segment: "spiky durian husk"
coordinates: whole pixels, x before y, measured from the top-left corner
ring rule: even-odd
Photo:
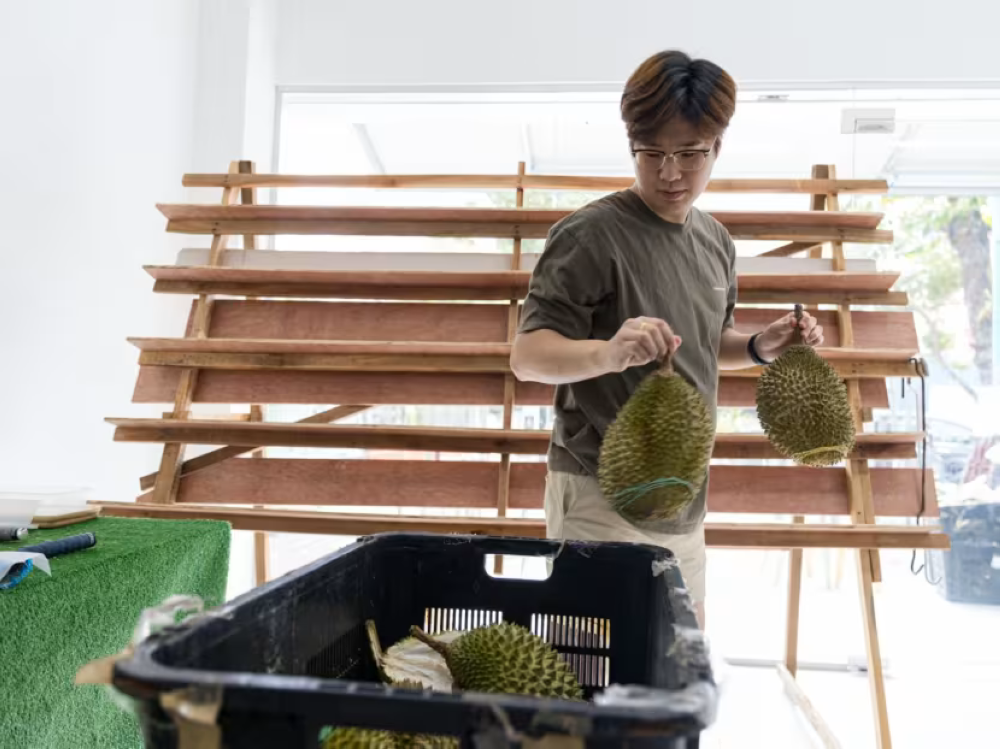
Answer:
[[[646,378],[620,410],[614,422],[609,426],[603,439],[598,466],[598,480],[604,496],[621,515],[632,521],[673,519],[693,501],[702,487],[707,475],[715,433],[714,423],[707,402],[695,388],[676,372],[660,370]]]
[[[458,749],[459,743],[455,737],[400,733],[387,731],[355,728],[341,728],[333,731],[323,742],[322,749]]]
[[[583,690],[573,670],[554,648],[522,626],[508,622],[473,629],[450,645],[441,646],[457,687],[461,690],[577,700],[583,700]]]
[[[458,749],[459,743],[456,737],[425,734],[417,734],[351,727],[333,729],[323,741],[320,749]],[[398,687],[421,690],[425,688],[419,683],[414,681],[401,681],[393,684]]]
[[[758,419],[770,442],[780,454],[802,465],[817,467],[833,465],[844,459],[855,445],[855,428],[845,383],[837,372],[808,345],[800,344],[788,348],[764,370],[758,381],[756,398]]]

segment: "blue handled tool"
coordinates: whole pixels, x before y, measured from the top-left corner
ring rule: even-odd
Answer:
[[[93,532],[85,533],[31,545],[19,547],[18,551],[40,553],[50,558],[56,556],[88,548],[96,544],[96,537]]]
[[[48,558],[66,554],[92,547],[96,544],[96,535],[90,532],[21,547],[17,551],[23,553],[32,553],[41,554]],[[0,580],[0,590],[12,588],[21,582],[31,571],[34,563],[30,559],[12,565]]]

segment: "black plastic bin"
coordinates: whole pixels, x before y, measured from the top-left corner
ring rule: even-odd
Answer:
[[[944,571],[939,581],[939,589],[948,601],[956,602],[1000,605],[1000,567],[995,560],[1000,558],[1000,504],[993,502],[977,502],[955,505],[945,505],[940,508],[941,527],[950,537],[951,549],[941,553]]]
[[[660,548],[625,544],[560,543],[540,540],[425,534],[383,534],[365,538],[325,558],[256,589],[202,617],[158,632],[137,646],[131,658],[116,663],[114,687],[136,699],[147,747],[177,748],[177,728],[160,703],[163,692],[195,686],[188,694],[222,702],[217,719],[224,747],[316,747],[322,727],[351,725],[460,736],[464,747],[512,747],[550,732],[579,736],[576,746],[697,748],[701,731],[714,720],[717,696],[706,647],[672,553]],[[389,688],[379,683],[364,626],[373,619],[384,646],[403,638],[414,623],[434,631],[465,629],[501,619],[519,623],[546,637],[573,663],[586,688],[588,701],[581,703],[503,695],[431,693]],[[493,577],[487,569],[489,554],[553,557],[552,574],[542,581]]]

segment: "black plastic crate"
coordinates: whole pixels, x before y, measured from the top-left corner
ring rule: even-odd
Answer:
[[[117,662],[113,676],[116,688],[136,699],[148,747],[177,748],[177,728],[161,706],[162,693],[184,688],[222,702],[217,719],[224,747],[316,747],[323,726],[355,725],[461,736],[464,747],[511,747],[550,732],[580,736],[577,746],[697,748],[699,733],[714,720],[717,696],[706,647],[673,555],[663,548],[625,544],[601,544],[433,534],[383,534],[365,538],[325,558],[256,589],[198,619],[156,633],[137,646],[131,658]],[[380,685],[364,626],[372,618],[384,647],[401,639],[415,623],[434,633],[504,620],[522,624],[551,642],[575,667],[589,699],[583,703],[504,695],[423,693]],[[543,581],[494,577],[487,571],[488,554],[552,557],[552,574]]]

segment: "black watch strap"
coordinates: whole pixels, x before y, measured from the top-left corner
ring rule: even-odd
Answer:
[[[749,355],[752,361],[757,365],[766,366],[771,363],[761,358],[757,352],[755,345],[755,341],[760,334],[755,332],[748,340],[747,349]]]

